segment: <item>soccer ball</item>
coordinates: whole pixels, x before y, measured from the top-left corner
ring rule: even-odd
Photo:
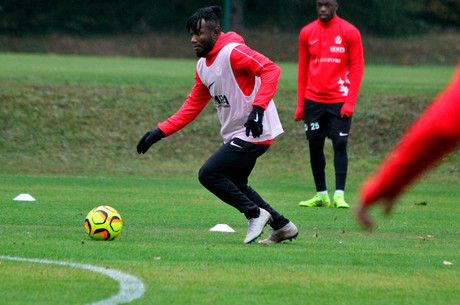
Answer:
[[[119,236],[121,230],[122,224],[122,220],[120,214],[116,210],[109,206],[99,206],[90,211],[87,216],[85,220],[85,228],[87,233],[92,239],[99,240],[112,240]]]

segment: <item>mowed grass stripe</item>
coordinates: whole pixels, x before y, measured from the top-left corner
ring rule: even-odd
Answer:
[[[186,86],[193,86],[196,60],[157,58],[132,58],[65,55],[48,55],[4,53],[0,55],[0,79],[39,84],[74,84],[113,86],[144,85],[166,86],[172,88]],[[376,65],[368,64],[365,68],[361,92],[372,91],[384,92],[397,90],[401,92],[426,91],[440,90],[450,78],[454,70],[453,66],[408,66]],[[297,64],[285,62],[277,63],[281,67],[280,90],[296,89],[297,83]]]

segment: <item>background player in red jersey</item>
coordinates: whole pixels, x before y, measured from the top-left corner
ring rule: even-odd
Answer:
[[[421,116],[403,135],[393,150],[380,166],[378,171],[364,183],[361,192],[361,203],[357,213],[359,221],[365,226],[369,227],[373,224],[367,213],[370,206],[380,201],[385,205],[385,210],[388,214],[392,209],[396,198],[403,192],[404,188],[410,184],[431,165],[456,147],[460,140],[460,62],[452,81],[424,112]]]
[[[336,188],[333,198],[333,206],[339,208],[349,208],[344,196],[348,164],[347,145],[352,117],[363,75],[364,67],[363,49],[360,33],[354,26],[337,16],[338,4],[336,0],[317,0],[318,19],[304,27],[300,32],[299,40],[298,84],[297,99],[296,120],[304,120],[306,134],[309,144],[311,166],[317,193],[312,199],[300,202],[298,206],[309,207],[330,207],[330,201],[326,186],[325,171],[326,162],[324,152],[325,138],[329,137],[332,141],[334,152],[334,162],[336,181]]]
[[[212,98],[221,124],[221,135],[225,143],[208,159],[199,171],[199,180],[206,188],[223,201],[239,210],[248,220],[248,229],[244,243],[250,243],[260,236],[265,225],[269,222],[273,229],[271,235],[260,243],[278,243],[284,240],[296,238],[298,233],[297,227],[265,201],[257,192],[248,185],[248,178],[256,163],[256,159],[267,151],[275,138],[283,131],[273,99],[280,74],[280,68],[264,56],[246,46],[242,37],[233,32],[222,33],[220,26],[221,7],[213,6],[200,9],[187,20],[187,29],[191,35],[191,43],[199,59],[196,67],[195,84],[191,92],[178,112],[162,123],[158,124],[158,128],[148,132],[141,138],[137,146],[138,153],[144,153],[157,141],[178,131],[194,120]]]

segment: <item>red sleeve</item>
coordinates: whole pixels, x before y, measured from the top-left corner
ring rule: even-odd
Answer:
[[[254,88],[255,81],[254,76],[257,76],[261,78],[261,83],[254,100],[253,105],[266,109],[269,103],[273,98],[276,92],[278,82],[280,75],[280,68],[266,57],[245,45],[241,45],[234,48],[231,54],[230,59],[233,72],[240,88],[245,95],[250,95]]]
[[[450,85],[434,101],[425,111],[421,117],[405,132],[398,144],[381,165],[377,173],[365,182],[361,190],[362,205],[369,205],[383,199],[393,200],[411,183],[422,173],[444,155],[455,149],[460,139],[460,126],[459,122],[460,114],[460,64],[458,65],[456,75]]]
[[[362,43],[361,36],[358,30],[354,27],[349,31],[350,35],[347,39],[349,53],[350,65],[348,79],[350,82],[349,91],[343,106],[341,110],[341,114],[344,114],[350,117],[353,113],[356,102],[361,84],[363,76],[364,70],[364,63],[363,48]]]
[[[190,94],[187,98],[182,106],[175,114],[165,121],[157,125],[164,133],[166,137],[176,132],[181,129],[194,120],[207,104],[211,98],[208,88],[202,83],[197,73],[195,75],[195,84]]]
[[[297,107],[295,113],[295,119],[298,120],[303,119],[303,112],[305,97],[305,93],[308,81],[308,72],[310,57],[308,50],[308,43],[307,36],[305,28],[301,30],[299,37],[298,72],[298,78],[297,101]]]

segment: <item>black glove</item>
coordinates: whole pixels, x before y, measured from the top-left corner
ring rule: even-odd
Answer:
[[[263,126],[262,122],[265,110],[262,107],[258,106],[253,106],[253,111],[249,114],[247,122],[243,125],[246,127],[246,136],[250,136],[249,135],[251,131],[254,138],[259,137],[263,132]]]
[[[149,131],[142,137],[137,145],[137,152],[140,154],[145,154],[152,145],[162,139],[165,135],[158,127],[157,129]]]

